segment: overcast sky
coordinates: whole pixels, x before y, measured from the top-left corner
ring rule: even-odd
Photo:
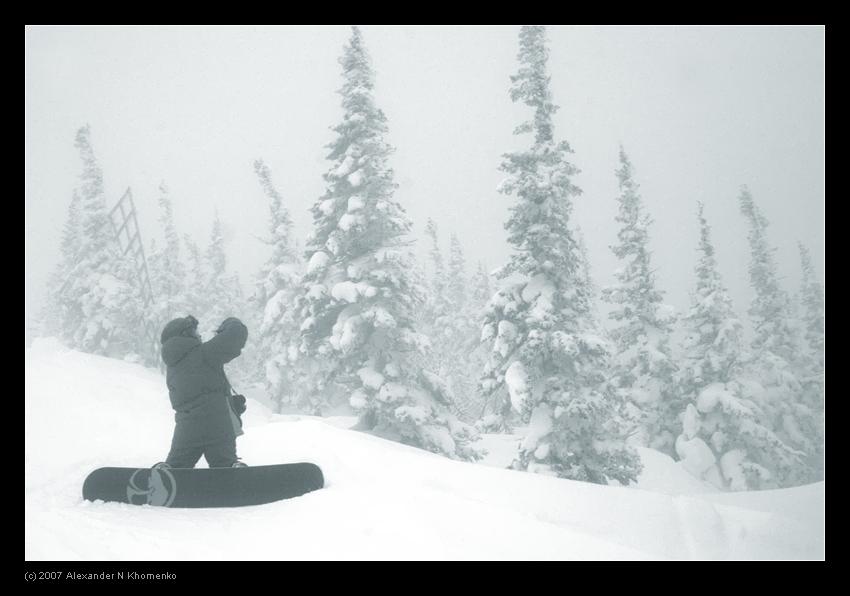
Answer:
[[[170,186],[178,230],[207,245],[215,209],[225,221],[230,265],[247,285],[268,254],[256,237],[266,235],[269,206],[252,170],[253,159],[264,158],[291,212],[301,244],[311,225],[310,205],[324,192],[325,148],[341,115],[339,55],[351,31],[346,27],[203,27],[27,27],[25,34],[25,316],[28,321],[43,304],[46,279],[58,259],[61,228],[82,166],[73,140],[78,127],[89,123],[110,206],[131,186],[147,250],[152,237],[159,241],[157,187],[162,180]],[[650,234],[660,285],[671,305],[684,310],[692,287],[698,237],[696,201],[703,201],[713,230],[721,272],[741,316],[749,305],[747,228],[737,208],[738,188],[746,183],[771,225],[767,231],[788,289],[796,293],[799,283],[798,239],[810,247],[820,280],[824,275],[825,162],[824,27],[548,27],[553,98],[557,105],[555,136],[571,143],[581,195],[574,216],[584,231],[597,284],[611,283],[617,263],[608,247],[616,241],[617,154],[621,142],[631,158],[645,204],[654,221]],[[518,26],[361,27],[376,75],[375,101],[387,116],[399,199],[410,215],[420,239],[428,216],[436,219],[446,251],[449,233],[458,233],[471,265],[480,260],[491,270],[504,263],[510,250],[503,227],[512,199],[497,193],[501,155],[528,142],[511,135],[528,110],[509,101],[509,76],[517,70]]]

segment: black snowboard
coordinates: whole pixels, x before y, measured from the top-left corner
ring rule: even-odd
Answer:
[[[292,463],[287,464],[233,468],[100,468],[88,475],[83,486],[83,498],[90,501],[99,500],[134,504],[184,508],[231,507],[258,505],[298,496],[324,487],[324,479],[321,469],[313,463]]]

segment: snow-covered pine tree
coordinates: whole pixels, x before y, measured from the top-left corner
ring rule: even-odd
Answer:
[[[800,301],[803,311],[802,316],[804,327],[804,338],[814,363],[818,368],[816,374],[823,375],[825,360],[825,326],[824,303],[824,292],[822,284],[817,279],[809,250],[801,243],[797,243],[800,254],[802,275],[800,293]]]
[[[153,299],[148,316],[158,333],[171,320],[188,314],[188,300],[186,294],[186,269],[181,259],[180,238],[176,230],[173,213],[173,203],[167,185],[163,181],[159,187],[159,199],[160,215],[158,221],[164,237],[163,249],[159,250],[153,241],[148,262]]]
[[[433,269],[428,288],[428,302],[426,306],[430,313],[433,324],[438,324],[439,318],[445,315],[448,305],[446,292],[447,278],[442,255],[439,247],[437,223],[432,219],[428,218],[425,230],[431,244],[429,256]]]
[[[473,320],[467,296],[465,259],[460,241],[454,233],[450,236],[449,262],[445,263],[439,244],[437,224],[429,217],[425,231],[430,241],[429,255],[431,275],[426,277],[428,290],[421,314],[417,319],[418,329],[429,338],[430,349],[426,351],[427,368],[445,380],[452,411],[460,418],[469,422],[474,421],[475,399],[477,392],[476,383],[469,378],[470,352],[475,346],[479,329]]]
[[[802,276],[799,297],[801,312],[800,321],[802,328],[801,338],[802,344],[799,351],[798,364],[799,370],[798,377],[802,385],[804,402],[814,415],[810,419],[812,425],[802,432],[812,438],[815,445],[814,453],[810,455],[810,464],[817,472],[818,477],[822,476],[824,448],[824,431],[825,344],[824,290],[816,276],[810,252],[802,243],[798,243],[801,261]]]
[[[442,376],[446,375],[446,364],[450,357],[447,351],[440,345],[441,339],[451,307],[449,301],[447,291],[448,277],[439,243],[439,234],[436,222],[432,219],[428,218],[425,229],[425,233],[430,243],[428,257],[429,265],[421,267],[425,291],[423,296],[424,300],[416,320],[417,329],[429,339],[430,347],[425,353],[425,360],[427,368]]]
[[[186,287],[187,313],[199,318],[210,309],[204,287],[207,276],[204,262],[200,248],[191,236],[184,234],[183,239],[187,254]]]
[[[242,291],[237,274],[228,274],[223,225],[216,211],[213,223],[210,239],[210,243],[204,255],[206,277],[203,284],[204,294],[207,300],[207,308],[202,317],[198,317],[201,324],[199,330],[206,336],[211,336],[225,318],[232,316],[243,316]]]
[[[83,243],[81,223],[81,200],[79,192],[75,189],[72,194],[72,199],[69,206],[67,218],[63,233],[60,247],[62,260],[60,264],[64,271],[68,271],[72,267],[79,255]]]
[[[481,410],[482,400],[475,377],[469,374],[469,370],[481,370],[486,360],[482,350],[475,352],[479,342],[480,330],[479,311],[469,295],[465,255],[457,235],[453,233],[450,237],[450,246],[445,294],[448,302],[448,308],[441,330],[441,337],[434,348],[443,352],[446,356],[445,376],[452,393],[455,413],[462,419],[468,422],[475,422]]]
[[[93,152],[90,137],[90,129],[88,125],[78,130],[75,143],[83,162],[81,185],[77,190],[80,198],[79,212],[81,231],[78,254],[73,268],[66,272],[66,282],[62,290],[62,299],[67,308],[65,312],[65,325],[71,346],[82,351],[114,357],[136,359],[146,352],[142,321],[143,313],[142,296],[131,255],[123,255],[114,236],[104,193],[102,172]]]
[[[295,364],[297,357],[294,347],[299,331],[294,309],[303,269],[301,259],[294,245],[292,220],[280,194],[272,182],[270,170],[262,160],[255,160],[254,168],[264,193],[270,200],[269,238],[265,241],[271,248],[271,255],[262,270],[251,298],[252,310],[262,314],[257,343],[258,359],[267,393],[279,408],[289,405],[312,413],[309,402],[309,395],[301,395],[298,390],[299,384]]]
[[[766,415],[765,426],[772,429],[783,442],[799,450],[802,460],[809,462],[814,460],[817,448],[814,438],[805,435],[805,429],[815,427],[816,414],[803,401],[801,384],[796,374],[799,343],[799,330],[793,320],[790,299],[780,285],[774,254],[775,250],[769,246],[766,235],[767,220],[755,203],[749,190],[744,185],[739,196],[739,206],[750,227],[748,238],[751,250],[751,259],[749,267],[750,284],[756,293],[748,311],[753,325],[754,335],[751,345],[753,356],[751,364],[761,386],[757,398]],[[798,465],[788,465],[777,470],[773,481],[780,486],[793,486],[817,479],[817,468],[802,462]]]
[[[715,252],[710,235],[710,226],[705,218],[703,203],[698,203],[698,215],[700,226],[699,259],[695,269],[697,282],[690,309],[682,320],[684,336],[681,366],[677,374],[678,391],[684,401],[682,430],[675,444],[678,457],[692,474],[721,488],[737,490],[775,487],[772,480],[778,468],[795,465],[796,455],[770,430],[761,423],[763,415],[760,407],[749,398],[745,366],[747,359],[743,338],[743,326],[736,314],[718,271]]]
[[[466,262],[462,247],[456,233],[450,234],[450,244],[448,270],[447,297],[454,310],[461,311],[465,309],[467,302],[467,287]]]
[[[48,281],[47,298],[41,317],[41,333],[47,336],[55,336],[69,345],[72,339],[74,330],[79,326],[80,321],[74,317],[81,314],[68,294],[64,292],[66,282],[69,278],[70,273],[75,267],[82,244],[81,211],[81,201],[79,193],[74,189],[69,207],[60,245],[60,262],[51,274]]]
[[[490,299],[494,293],[491,277],[483,263],[479,261],[474,272],[471,283],[472,288],[469,303],[470,319],[475,328],[474,342],[468,357],[468,371],[483,371],[489,358],[490,346],[481,340],[481,332],[484,322],[485,310]],[[475,389],[472,395],[476,408],[476,427],[485,432],[497,432],[504,427],[503,417],[498,411],[493,409],[494,404],[483,393],[481,383],[476,383]]]
[[[646,212],[633,175],[632,164],[621,146],[619,153],[620,167],[616,172],[619,183],[618,214],[615,219],[619,223],[618,243],[610,248],[622,264],[615,274],[616,283],[603,289],[603,300],[613,305],[608,317],[615,322],[609,333],[616,346],[612,369],[614,384],[624,397],[633,416],[637,419],[640,439],[643,444],[673,456],[675,455],[674,443],[681,430],[680,415],[684,406],[674,390],[674,376],[676,368],[670,344],[674,321],[672,310],[663,303],[663,292],[657,288],[656,276],[652,267],[649,243],[649,227],[652,220]]]
[[[360,416],[360,427],[403,442],[452,457],[471,458],[477,455],[470,442],[475,432],[450,414],[442,380],[422,367],[428,340],[414,327],[415,310],[422,305],[421,287],[414,286],[409,236],[411,221],[393,194],[397,186],[387,160],[392,150],[383,138],[387,131],[386,117],[376,105],[373,96],[373,73],[360,30],[355,26],[341,60],[344,82],[340,91],[344,113],[342,122],[333,128],[337,136],[329,146],[330,169],[324,176],[328,189],[312,208],[314,225],[307,247],[308,262],[304,293],[300,301],[302,341],[298,353],[312,365],[317,375],[310,389],[322,396],[347,399]]]
[[[596,322],[596,305],[598,298],[599,290],[592,276],[592,267],[591,269],[589,254],[584,234],[579,226],[575,226],[573,232],[579,249],[579,253],[581,257],[581,269],[584,281],[589,290],[589,301],[591,305],[591,312]]]
[[[512,407],[530,421],[528,434],[523,438],[514,468],[605,484],[611,478],[625,484],[635,479],[641,467],[637,454],[625,444],[625,429],[619,424],[617,395],[606,387],[608,347],[594,331],[588,292],[581,270],[581,253],[569,226],[573,198],[581,192],[570,180],[578,171],[567,159],[572,151],[566,141],[555,142],[552,117],[557,107],[552,103],[546,66],[548,54],[543,26],[523,26],[520,33],[519,72],[512,77],[511,100],[522,101],[534,110],[533,118],[519,126],[514,134],[533,133],[535,139],[529,149],[505,155],[501,169],[509,175],[499,189],[504,194],[517,196],[505,226],[515,251],[498,275],[507,283],[488,303],[481,339],[493,343],[481,386],[487,394],[507,391]]]
[[[483,263],[479,262],[473,277],[472,286],[472,302],[474,306],[474,311],[480,315],[493,293],[490,277]]]

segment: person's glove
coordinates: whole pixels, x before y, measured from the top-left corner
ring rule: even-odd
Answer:
[[[235,322],[240,322],[238,318],[232,317],[228,317],[222,322],[216,330],[216,334],[220,333],[226,329],[227,327]]]

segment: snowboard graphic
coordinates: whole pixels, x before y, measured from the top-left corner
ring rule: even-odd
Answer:
[[[286,464],[233,468],[99,468],[88,475],[83,485],[83,498],[90,501],[99,500],[132,504],[184,508],[231,507],[258,505],[299,496],[324,487],[324,479],[321,469],[313,463],[291,463]]]

